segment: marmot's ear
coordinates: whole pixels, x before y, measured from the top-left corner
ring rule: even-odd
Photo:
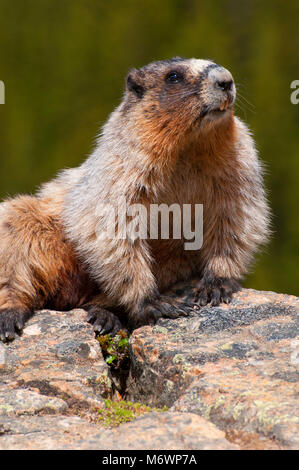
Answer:
[[[127,90],[133,92],[137,97],[141,99],[143,97],[145,90],[141,75],[137,69],[131,69],[128,75],[126,80],[126,84]]]

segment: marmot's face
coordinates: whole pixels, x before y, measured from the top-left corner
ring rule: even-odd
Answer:
[[[166,128],[169,134],[175,131],[178,133],[187,131],[196,125],[204,128],[207,123],[214,126],[218,125],[231,115],[236,93],[232,76],[229,71],[211,61],[205,60],[176,58],[171,60],[152,63],[138,70],[133,69],[127,78],[126,105],[133,106],[138,113],[142,113],[144,124],[151,125],[156,130],[161,129],[165,134]]]

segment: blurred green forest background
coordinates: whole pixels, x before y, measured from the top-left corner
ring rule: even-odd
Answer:
[[[254,134],[261,157],[267,168],[266,182],[273,214],[273,236],[271,242],[259,257],[252,273],[247,277],[246,286],[264,290],[273,290],[299,295],[299,228],[298,205],[299,144],[298,131],[299,106],[291,103],[291,82],[299,77],[299,1],[278,1],[230,0],[222,1],[174,0],[0,0],[0,78],[6,85],[6,104],[0,106],[0,198],[20,192],[34,192],[40,183],[53,177],[59,169],[78,165],[90,152],[99,128],[113,109],[121,100],[125,76],[129,68],[141,66],[153,60],[180,56],[212,59],[229,69],[233,74],[241,96],[235,113],[248,123]]]

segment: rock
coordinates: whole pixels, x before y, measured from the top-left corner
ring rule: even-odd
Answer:
[[[150,413],[137,419],[130,423],[121,425],[118,429],[102,432],[86,442],[85,439],[77,444],[77,449],[134,450],[212,450],[238,450],[237,446],[232,444],[225,439],[225,434],[206,420],[192,413],[165,412],[167,413]]]
[[[182,449],[298,449],[298,394],[297,389],[299,358],[298,321],[299,298],[267,292],[259,292],[244,289],[234,297],[232,304],[196,309],[191,317],[174,320],[161,319],[156,326],[147,326],[135,331],[130,339],[131,357],[131,368],[127,384],[127,396],[133,400],[160,407],[167,405],[171,409],[162,413],[152,412],[114,429],[105,429],[98,419],[97,409],[104,407],[104,398],[112,398],[115,380],[103,358],[100,346],[83,310],[76,310],[66,313],[42,311],[29,320],[22,336],[5,345],[0,342],[0,449],[133,449],[177,450]],[[194,286],[181,284],[169,293],[188,301],[193,294]]]
[[[8,418],[1,419],[0,430],[0,450],[30,449],[35,450],[43,449],[48,450],[56,449],[63,450],[126,450],[150,449],[157,450],[195,449],[200,450],[214,449],[229,450],[237,450],[238,446],[232,444],[225,439],[223,432],[219,430],[212,424],[195,414],[174,412],[176,413],[151,413],[137,419],[132,423],[124,424],[114,430],[103,430],[98,425],[90,423],[78,417],[54,416],[27,416],[16,419]]]
[[[108,367],[103,358],[100,346],[94,335],[93,328],[86,321],[86,313],[82,310],[75,310],[71,312],[52,312],[44,310],[33,316],[27,324],[22,335],[13,342],[5,345],[0,342],[0,386],[6,384],[13,384],[14,387],[29,388],[46,396],[62,397],[89,406],[102,406],[104,397],[110,396],[112,392],[112,386]]]
[[[15,418],[2,417],[0,420],[0,450],[53,450],[70,448],[75,450],[77,442],[83,439],[87,441],[99,432],[98,426],[76,416],[42,416],[30,416]]]
[[[48,413],[57,413],[65,411],[67,407],[66,403],[62,400],[57,398],[51,398],[29,390],[23,390],[7,389],[1,386],[0,391],[0,416],[5,415],[9,416],[14,415],[18,416],[21,415],[32,415],[44,411]]]
[[[13,342],[5,345],[0,342],[0,449],[59,449],[72,444],[76,440],[85,439],[99,432],[100,426],[87,421],[97,417],[96,409],[103,406],[104,398],[112,395],[112,385],[109,369],[103,358],[100,346],[95,337],[92,326],[86,322],[86,312],[79,310],[65,313],[45,311],[37,313],[27,324],[22,335]],[[79,414],[86,419],[76,416],[65,416]]]
[[[234,297],[232,304],[202,308],[191,317],[174,320],[161,319],[156,326],[146,326],[135,331],[130,339],[132,359],[132,364],[128,385],[128,392],[131,398],[155,406],[171,406],[171,410],[195,413],[212,422],[243,447],[266,448],[299,448],[298,371],[299,357],[298,324],[299,298],[270,292],[260,292],[244,289]],[[192,292],[192,286],[181,286],[172,294],[188,299]]]

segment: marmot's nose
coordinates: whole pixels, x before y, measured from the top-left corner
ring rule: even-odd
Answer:
[[[216,89],[220,89],[225,92],[230,91],[233,89],[233,78],[230,72],[224,68],[220,66],[216,68],[214,68],[210,71],[209,76],[210,80],[213,82],[214,86]]]
[[[228,70],[221,66],[219,66],[211,69],[208,75],[208,79],[213,93],[218,99],[223,100],[228,100],[229,104],[233,103],[236,95],[234,82],[231,74]]]

